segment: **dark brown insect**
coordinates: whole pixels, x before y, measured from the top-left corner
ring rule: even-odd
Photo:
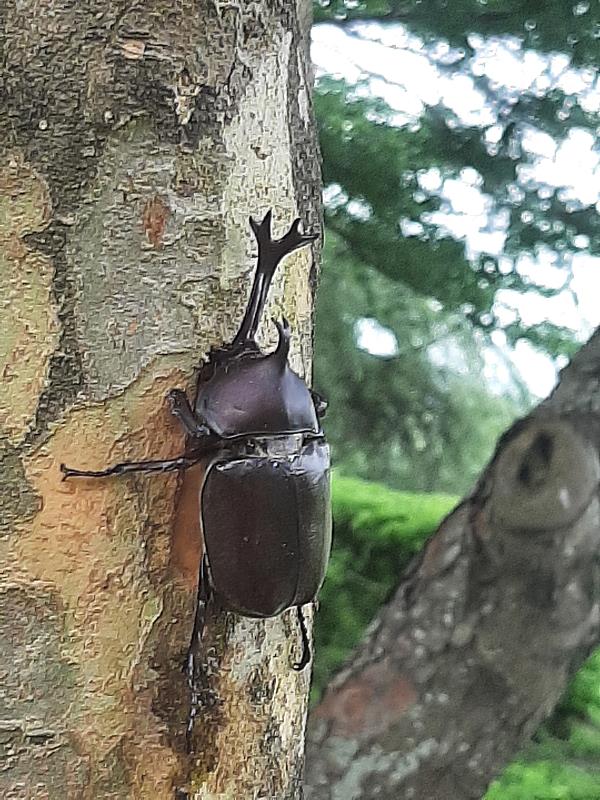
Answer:
[[[161,472],[183,470],[202,461],[206,464],[199,490],[204,549],[200,572],[196,615],[186,666],[193,697],[188,725],[188,743],[198,700],[195,686],[208,606],[216,598],[222,607],[248,617],[272,617],[295,605],[298,611],[303,647],[302,657],[293,669],[302,670],[311,658],[301,606],[315,600],[326,571],[331,543],[329,452],[320,423],[327,404],[289,366],[290,327],[285,319],[275,322],[280,338],[275,351],[264,354],[254,340],[275,269],[283,257],[317,238],[300,232],[298,218],[282,238],[274,240],[271,235],[271,211],[259,223],[249,219],[258,244],[258,261],[249,302],[238,332],[231,343],[212,350],[200,369],[193,407],[180,389],[169,392],[172,409],[188,435],[186,453],[174,459],[122,463],[101,471],[81,471],[61,465],[64,478],[77,477],[101,478],[137,472]]]

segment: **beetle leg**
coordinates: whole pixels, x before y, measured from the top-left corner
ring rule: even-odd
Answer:
[[[311,395],[317,416],[322,419],[325,415],[328,407],[328,401],[318,393],[312,390],[311,391]]]
[[[300,604],[297,608],[298,619],[300,627],[302,643],[302,655],[300,661],[292,664],[292,668],[296,671],[302,671],[307,665],[311,659],[310,643],[309,640],[304,617]]]
[[[171,405],[171,411],[174,416],[177,417],[185,430],[190,436],[197,437],[204,437],[212,435],[210,429],[197,418],[192,408],[186,395],[182,390],[174,389],[169,392],[167,397]]]
[[[201,677],[199,667],[201,661],[199,657],[201,651],[206,622],[208,607],[214,597],[210,580],[207,553],[203,554],[200,570],[196,608],[192,634],[184,667],[186,673],[191,695],[186,732],[186,744],[187,752],[191,752],[191,739],[195,721],[200,705],[201,692],[198,688],[199,678]]]
[[[206,451],[190,456],[180,456],[174,459],[154,461],[123,462],[106,469],[97,471],[72,469],[61,463],[60,469],[63,474],[63,480],[72,477],[80,477],[99,478],[122,475],[137,472],[167,472],[183,470],[195,465],[204,458]]]

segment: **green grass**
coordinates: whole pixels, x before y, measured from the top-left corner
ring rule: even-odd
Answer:
[[[334,525],[334,543],[326,581],[320,595],[320,607],[315,627],[316,655],[313,683],[313,700],[318,698],[335,670],[357,643],[369,622],[398,582],[400,574],[436,528],[440,521],[456,504],[457,498],[446,495],[431,495],[396,492],[380,485],[336,475],[333,481],[332,494]]]

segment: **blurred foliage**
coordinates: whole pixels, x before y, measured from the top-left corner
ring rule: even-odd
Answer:
[[[446,0],[401,1],[315,2],[315,22],[329,22],[347,33],[349,53],[352,43],[386,41],[390,49],[411,48],[442,77],[459,79],[467,91],[480,92],[481,108],[465,122],[442,91],[419,113],[400,112],[372,93],[375,78],[392,92],[403,87],[403,75],[359,59],[361,76],[355,85],[320,73],[314,100],[324,162],[326,240],[321,287],[317,297],[315,382],[332,406],[326,425],[337,463],[346,472],[408,490],[464,492],[487,458],[500,431],[531,402],[515,370],[503,380],[510,397],[498,398],[498,380],[491,393],[484,356],[495,332],[511,347],[522,340],[553,357],[571,357],[578,346],[574,332],[548,319],[524,322],[517,307],[500,310],[515,295],[551,296],[568,290],[573,257],[581,253],[600,255],[600,218],[592,198],[580,199],[569,188],[548,184],[538,169],[539,148],[558,148],[571,135],[600,130],[597,100],[582,95],[583,85],[593,94],[600,43],[597,8],[585,3],[453,0],[451,15]],[[506,233],[501,254],[491,242],[471,250],[466,236],[451,232],[443,220],[464,213],[464,231],[475,232],[483,222],[471,209],[457,210],[444,190],[451,184],[468,188],[488,217],[482,234]],[[536,76],[522,92],[489,71],[488,64],[494,57],[489,36],[499,47],[509,41],[516,64],[537,59]],[[368,320],[395,336],[398,352],[385,358],[357,347],[358,328]],[[547,273],[522,267],[522,256],[549,260],[565,275],[563,285],[546,285]],[[571,69],[573,80],[559,81]],[[361,28],[361,20],[380,23]]]
[[[486,36],[513,36],[523,38],[526,46],[546,51],[568,51],[576,64],[597,63],[600,34],[600,7],[590,0],[571,1],[559,0],[316,0],[313,5],[315,22],[331,22],[342,25],[358,20],[402,23],[424,37],[434,36],[446,40],[456,47],[469,48],[469,34],[476,33]]]
[[[595,137],[600,127],[597,95],[597,69],[600,52],[600,5],[588,1],[452,0],[451,11],[448,0],[364,0],[323,0],[314,3],[315,21],[337,25],[358,44],[385,40],[390,50],[406,48],[425,57],[441,76],[464,80],[465,90],[481,93],[480,123],[468,124],[441,98],[411,119],[372,94],[372,79],[386,83],[390,92],[403,87],[403,75],[363,66],[360,81],[352,85],[323,74],[317,79],[315,99],[323,157],[325,186],[335,187],[338,195],[326,205],[326,227],[342,237],[355,257],[423,296],[437,298],[445,310],[461,310],[471,322],[488,332],[501,326],[493,310],[499,288],[550,294],[559,291],[539,285],[518,270],[517,256],[553,251],[567,279],[572,256],[580,252],[600,255],[600,217],[595,206],[597,198],[577,198],[568,188],[550,184],[535,168],[540,157],[531,135],[546,135],[544,147],[559,146],[573,133]],[[442,182],[464,178],[465,167],[476,173],[478,187],[496,220],[508,225],[502,259],[492,253],[467,254],[464,241],[454,237],[430,214],[451,209],[439,188],[426,188],[421,178],[435,168]],[[573,333],[548,322],[529,329],[519,318],[504,327],[510,343],[524,337],[552,355],[573,355]],[[488,69],[494,51],[484,47],[488,42],[511,43],[511,53],[533,76],[521,91]],[[396,30],[398,46],[385,31]],[[414,223],[411,234],[403,233],[407,222]],[[361,21],[378,22],[378,26],[361,27]],[[411,45],[401,31],[412,34]],[[571,79],[560,82],[571,70]]]
[[[415,164],[424,169],[437,163],[427,131],[421,130],[415,133],[389,126],[385,121],[393,113],[382,101],[350,98],[351,90],[341,81],[321,80],[316,98],[320,140],[323,156],[323,176],[325,185],[338,184],[348,198],[333,208],[331,203],[326,209],[327,230],[342,238],[356,259],[375,268],[418,293],[436,298],[451,308],[458,308],[469,303],[480,312],[489,312],[494,295],[492,278],[485,274],[479,276],[465,261],[462,244],[450,238],[437,239],[434,231],[422,238],[399,236],[399,221],[403,218],[418,218],[423,211],[431,211],[439,205],[433,198],[419,203],[414,198],[417,188]],[[352,200],[368,204],[370,215],[366,220],[352,213]]]
[[[501,778],[492,784],[485,796],[485,800],[598,800],[600,796],[600,770],[585,771],[567,763],[563,764],[553,760],[546,759],[523,764],[518,762],[506,769]]]
[[[324,208],[327,230],[342,238],[357,260],[374,268],[417,293],[437,299],[445,310],[460,310],[468,320],[486,332],[501,326],[493,311],[497,290],[533,291],[548,296],[558,292],[520,273],[516,257],[526,254],[535,257],[542,249],[554,251],[567,279],[571,256],[582,251],[582,242],[590,254],[600,255],[600,218],[593,203],[583,209],[569,194],[532,180],[520,181],[521,167],[529,161],[527,153],[521,151],[520,139],[527,129],[520,130],[516,122],[504,123],[504,144],[486,144],[484,129],[460,126],[441,108],[429,109],[418,124],[399,126],[393,122],[397,114],[383,100],[357,93],[357,87],[324,76],[318,81],[315,101],[323,159],[323,176],[326,187],[335,187],[335,193]],[[427,192],[421,180],[428,171],[437,169],[441,181],[460,179],[466,166],[476,171],[479,186],[497,217],[507,214],[508,224],[503,258],[485,252],[468,259],[464,241],[456,239],[429,218],[434,211],[449,210],[438,190]],[[542,336],[517,320],[504,328],[511,342],[525,337],[551,354],[572,355],[575,348],[572,332],[547,322]],[[402,236],[402,225],[416,224],[420,232]],[[535,117],[528,117],[528,125],[536,123]]]
[[[398,577],[412,557],[435,530],[440,521],[456,504],[456,497],[439,494],[426,495],[392,491],[380,485],[342,476],[336,473],[332,485],[332,498],[334,522],[334,543],[326,581],[320,595],[320,608],[315,620],[315,658],[312,689],[313,697],[317,700],[334,672],[357,642],[375,613],[398,582]]]
[[[490,457],[496,439],[526,405],[526,391],[512,398],[493,396],[482,380],[483,358],[471,328],[460,313],[442,314],[438,305],[398,284],[380,273],[356,261],[342,240],[330,235],[325,245],[325,267],[322,274],[315,323],[318,356],[315,361],[315,385],[331,402],[323,424],[334,447],[334,462],[348,475],[376,480],[407,491],[465,492],[472,486],[483,463]],[[359,318],[375,319],[397,338],[398,354],[386,357],[375,356],[356,345],[356,325]]]
[[[396,587],[401,573],[456,503],[456,498],[448,495],[418,494],[392,491],[380,485],[346,477],[334,473],[333,485],[334,543],[330,567],[321,595],[320,609],[315,619],[315,658],[312,698],[316,701],[332,676],[358,641],[378,609]],[[600,649],[586,661],[572,682],[553,718],[540,730],[519,761],[509,766],[486,794],[486,800],[600,800]]]

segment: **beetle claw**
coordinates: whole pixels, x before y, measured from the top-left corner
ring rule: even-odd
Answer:
[[[298,672],[302,671],[307,666],[311,659],[311,652],[310,645],[304,617],[301,606],[297,606],[297,612],[301,633],[302,645],[303,649],[301,658],[299,662],[292,663],[292,669]]]
[[[325,416],[327,409],[329,404],[327,400],[319,394],[313,390],[311,390],[311,394],[316,413],[319,418],[321,418]]]

